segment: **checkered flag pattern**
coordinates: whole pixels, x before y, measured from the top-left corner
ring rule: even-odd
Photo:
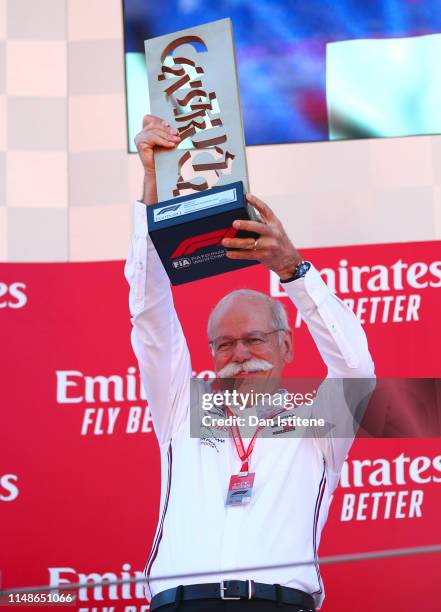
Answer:
[[[142,168],[136,155],[127,154],[122,0],[0,0],[0,261],[76,261],[122,259],[126,256],[131,228],[131,202],[141,194]],[[416,137],[399,139],[367,140],[253,147],[247,150],[252,190],[276,208],[299,247],[441,239],[441,137]]]

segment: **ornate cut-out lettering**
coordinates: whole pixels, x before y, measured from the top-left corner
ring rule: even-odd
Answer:
[[[196,191],[200,192],[215,186],[223,175],[227,175],[231,174],[234,155],[228,152],[224,153],[220,147],[193,151],[186,151],[181,157],[178,162],[179,174],[176,186],[173,192],[173,196],[186,195],[181,192]]]
[[[227,142],[227,135],[223,126],[220,106],[215,92],[207,92],[203,87],[202,80],[194,77],[204,74],[204,68],[188,57],[172,55],[179,48],[190,43],[197,53],[209,51],[206,44],[199,36],[182,36],[169,43],[164,49],[161,55],[162,68],[157,81],[174,80],[164,90],[165,97],[172,105],[175,125],[183,142],[190,137],[193,151],[186,151],[180,158],[178,163],[176,188],[172,191],[174,196],[180,195],[184,190],[203,191],[216,185],[224,174],[229,174],[235,155],[219,146]]]
[[[197,36],[191,35],[189,36],[180,37],[169,43],[164,49],[160,57],[161,64],[164,64],[166,57],[174,51],[181,46],[185,44],[193,44],[196,51],[198,51],[197,46],[192,43],[197,43],[203,46],[205,52],[208,48],[202,39]]]
[[[228,166],[228,160],[233,160],[235,156],[228,151],[224,154],[223,158],[213,162],[207,163],[193,163],[193,167],[195,171],[218,170],[226,169]],[[223,153],[222,149],[215,149],[219,152]]]

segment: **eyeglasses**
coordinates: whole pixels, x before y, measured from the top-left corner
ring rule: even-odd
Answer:
[[[238,342],[241,342],[247,349],[256,349],[263,348],[268,343],[270,335],[282,331],[286,332],[287,330],[283,328],[279,328],[268,332],[258,331],[252,331],[238,338],[227,336],[220,336],[209,342],[210,345],[214,354],[219,354],[224,355],[232,353],[236,347]]]

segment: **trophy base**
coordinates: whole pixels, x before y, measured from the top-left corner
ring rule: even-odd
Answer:
[[[255,232],[237,231],[232,226],[234,219],[258,220],[254,210],[245,200],[242,182],[236,182],[225,186],[217,187],[198,193],[172,199],[168,201],[146,207],[149,234],[173,286],[179,285],[240,269],[259,263],[251,260],[232,260],[226,257],[226,250],[221,244],[222,239],[228,237],[259,237]]]

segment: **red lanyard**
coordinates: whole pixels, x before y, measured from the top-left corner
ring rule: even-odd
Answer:
[[[263,426],[259,426],[256,430],[246,450],[245,449],[239,428],[235,423],[231,428],[233,438],[238,455],[242,463],[241,467],[240,472],[248,473],[249,469],[249,459],[254,449],[257,437],[260,432],[260,430],[264,428]],[[235,416],[233,412],[229,408],[225,408],[228,416]]]

